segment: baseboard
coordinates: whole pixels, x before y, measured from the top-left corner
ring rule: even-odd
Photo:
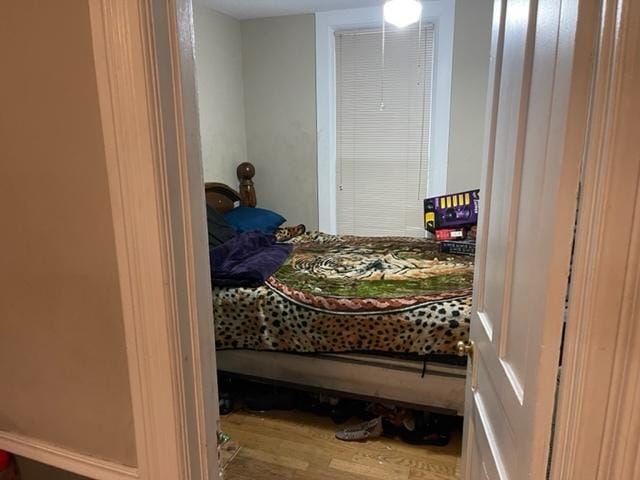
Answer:
[[[20,456],[86,477],[97,480],[128,480],[140,478],[136,468],[130,467],[107,461],[48,444],[42,441],[16,434],[0,431],[0,449],[7,451]]]

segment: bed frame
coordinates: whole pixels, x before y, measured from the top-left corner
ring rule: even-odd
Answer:
[[[416,360],[409,360],[371,354],[333,353],[311,354],[300,354],[266,351],[234,350],[219,350],[217,354],[217,366],[219,371],[263,382],[288,385],[311,390],[316,390],[348,397],[387,401],[413,408],[432,410],[463,415],[464,405],[466,367]],[[254,183],[255,167],[246,161],[238,166],[237,173],[240,183],[238,191],[223,183],[205,183],[205,193],[207,204],[221,212],[229,211],[237,204],[252,207],[258,205]]]

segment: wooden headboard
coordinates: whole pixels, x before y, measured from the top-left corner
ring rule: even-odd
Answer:
[[[257,203],[256,194],[253,179],[255,175],[255,168],[250,162],[244,162],[239,165],[237,169],[237,176],[239,180],[239,189],[237,190],[225,184],[221,183],[213,182],[205,184],[205,195],[207,204],[219,212],[224,213],[234,208],[236,201],[244,206],[255,207]]]

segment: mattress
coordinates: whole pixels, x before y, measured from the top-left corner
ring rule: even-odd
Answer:
[[[425,239],[397,237],[371,237],[335,236],[315,232],[302,235],[291,240],[293,252],[277,272],[262,286],[255,288],[213,288],[213,305],[216,328],[216,345],[218,349],[242,349],[313,353],[366,351],[425,354],[454,354],[457,341],[468,339],[470,317],[473,271],[473,258],[440,253],[435,242]]]

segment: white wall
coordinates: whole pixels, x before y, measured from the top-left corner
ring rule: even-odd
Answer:
[[[453,64],[451,110],[447,188],[449,192],[480,188],[480,182],[486,100],[490,47],[492,7],[493,0],[456,0],[456,7]]]
[[[256,167],[256,186],[259,206],[275,210],[287,218],[289,224],[305,223],[309,229],[317,229],[318,221],[316,160],[315,36],[315,19],[313,15],[298,15],[241,21],[243,49],[243,61],[248,158]]]
[[[315,24],[313,15],[300,15],[240,21],[195,4],[197,78],[200,97],[201,123],[205,176],[206,181],[219,181],[237,187],[235,169],[240,162],[248,160],[256,166],[256,186],[259,206],[274,210],[284,215],[290,224],[305,223],[311,230],[318,226],[317,186],[315,63]],[[492,0],[457,0],[456,5],[447,190],[458,191],[479,187],[483,144],[485,103],[488,73]]]
[[[196,74],[200,112],[200,123],[205,181],[222,182],[237,188],[236,166],[247,159],[247,144],[246,140],[242,64],[242,43],[240,21],[196,3],[194,7]]]

